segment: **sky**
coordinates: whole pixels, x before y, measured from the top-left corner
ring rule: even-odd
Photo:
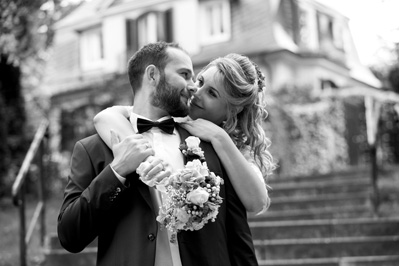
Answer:
[[[332,7],[349,18],[349,24],[352,34],[360,59],[364,65],[369,65],[374,64],[379,62],[392,60],[392,55],[387,53],[380,47],[385,44],[391,47],[394,47],[394,42],[399,43],[399,0],[316,0],[325,5]]]

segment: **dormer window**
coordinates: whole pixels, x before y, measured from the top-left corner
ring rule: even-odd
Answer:
[[[287,0],[281,0],[279,6],[278,15],[277,19],[283,27],[287,34],[291,37],[293,42],[297,44],[299,44],[299,33],[300,35],[299,28],[299,22],[300,24],[299,15],[300,15],[298,6],[297,1]]]
[[[80,61],[82,70],[90,70],[96,68],[100,66],[104,57],[102,35],[101,26],[97,26],[80,32]]]
[[[148,43],[156,42],[159,38],[158,36],[159,34],[158,29],[157,31],[158,27],[159,20],[156,13],[154,11],[143,16],[138,19],[138,37],[139,47],[141,47]]]
[[[201,24],[200,33],[201,43],[205,45],[210,44],[226,41],[230,40],[231,30],[230,5],[230,1],[222,0],[211,0],[209,1],[204,1],[200,2],[200,26]]]
[[[328,45],[332,44],[335,48],[343,50],[342,29],[342,28],[338,22],[334,20],[334,18],[322,13],[318,13],[317,18],[319,39],[321,46],[328,44]]]
[[[172,9],[164,11],[154,11],[148,12],[140,16],[136,19],[128,19],[126,23],[127,23],[127,49],[129,53],[135,52],[136,51],[143,46],[149,43],[160,41],[173,42],[173,22]]]

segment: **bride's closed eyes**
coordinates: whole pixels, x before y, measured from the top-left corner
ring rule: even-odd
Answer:
[[[208,92],[210,96],[217,98],[219,95],[215,89],[213,88],[209,88]]]

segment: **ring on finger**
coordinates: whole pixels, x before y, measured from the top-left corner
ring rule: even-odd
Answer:
[[[146,143],[145,145],[146,149],[149,149],[151,146],[150,147],[149,143]]]

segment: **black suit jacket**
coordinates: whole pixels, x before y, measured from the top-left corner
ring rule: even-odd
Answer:
[[[155,260],[156,236],[158,224],[156,218],[148,187],[140,181],[136,173],[132,173],[128,178],[131,182],[127,188],[116,177],[108,165],[113,159],[112,152],[96,134],[76,143],[72,156],[71,167],[71,173],[65,191],[64,199],[58,219],[58,233],[61,244],[67,250],[71,252],[80,252],[98,236],[98,245],[97,265],[109,265],[153,266]],[[247,220],[245,209],[234,190],[217,156],[210,143],[201,142],[201,147],[204,151],[207,163],[210,170],[224,179],[225,183],[221,187],[220,195],[224,199],[215,222],[210,222],[198,231],[183,231],[178,234],[178,238],[180,255],[183,266],[204,266],[257,265],[252,239]],[[182,140],[189,136],[188,132],[178,127]]]

